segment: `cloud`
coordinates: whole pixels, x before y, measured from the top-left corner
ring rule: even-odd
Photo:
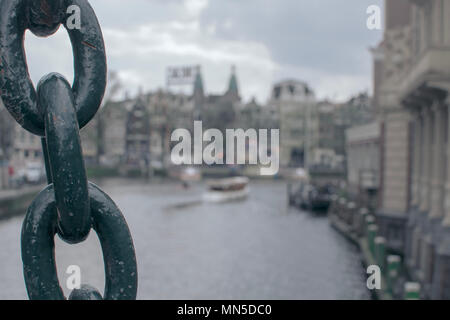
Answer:
[[[266,100],[276,65],[270,55],[269,49],[262,44],[254,42],[217,39],[207,30],[201,30],[197,21],[188,22],[171,22],[143,25],[131,32],[109,28],[104,30],[104,34],[110,61],[113,65],[117,64],[123,66],[119,71],[120,76],[127,75],[127,82],[135,83],[141,81],[144,89],[150,89],[156,85],[160,87],[164,86],[164,74],[166,67],[170,65],[199,64],[203,66],[205,85],[209,91],[218,92],[223,92],[226,88],[231,66],[236,64],[243,94],[247,99],[255,95],[262,101]],[[135,75],[136,80],[131,80],[129,74]]]
[[[195,17],[199,16],[199,15],[208,5],[209,0],[185,0],[184,3],[185,6],[188,14]]]
[[[109,68],[118,71],[128,92],[135,93],[140,86],[149,91],[165,86],[165,71],[168,66],[178,65],[201,64],[207,92],[222,92],[226,89],[231,65],[236,65],[242,94],[246,100],[255,95],[262,103],[268,98],[273,82],[287,78],[296,78],[309,82],[319,97],[335,97],[343,99],[359,91],[371,88],[371,58],[367,49],[378,42],[382,35],[380,31],[370,31],[366,28],[367,6],[371,4],[381,4],[382,0],[317,0],[313,1],[295,0],[231,0],[223,1],[188,0],[90,0],[102,26],[107,50]],[[63,73],[70,81],[73,76],[73,65],[70,44],[63,28],[54,36],[47,39],[39,39],[27,33],[26,48],[32,78],[36,83],[44,73],[55,71]]]

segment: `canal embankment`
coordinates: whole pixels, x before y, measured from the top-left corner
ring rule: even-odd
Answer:
[[[339,198],[336,197],[330,207],[328,216],[331,226],[359,248],[363,265],[368,270],[373,270],[373,267],[380,271],[381,288],[372,290],[373,297],[380,300],[407,299],[418,299],[420,295],[420,287],[417,283],[411,282],[406,272],[403,263],[403,257],[395,252],[387,248],[385,239],[379,235],[375,214],[366,208],[360,207],[343,197]]]
[[[28,186],[18,189],[4,190],[0,191],[0,220],[6,219],[12,217],[16,215],[24,214],[34,198],[44,187],[40,185],[38,186]]]

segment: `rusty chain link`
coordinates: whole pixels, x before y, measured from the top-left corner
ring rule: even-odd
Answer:
[[[37,196],[28,209],[22,228],[22,257],[26,287],[30,299],[65,299],[57,277],[55,258],[54,237],[56,233],[65,241],[72,244],[84,241],[92,228],[96,231],[102,247],[105,269],[105,284],[104,299],[135,299],[137,291],[137,266],[133,241],[124,217],[112,200],[98,187],[88,181],[83,158],[79,132],[95,115],[100,105],[106,86],[106,57],[102,33],[95,14],[87,0],[0,0],[0,95],[8,111],[23,128],[36,135],[41,136],[46,169],[49,185]],[[68,6],[78,5],[83,18],[80,29],[67,28],[73,48],[75,76],[73,86],[60,74],[51,73],[40,80],[36,91],[29,76],[24,50],[24,33],[28,29],[38,36],[49,36],[57,31],[61,24],[66,25]],[[68,299],[102,299],[101,294],[94,288],[84,284],[80,289],[74,289]]]

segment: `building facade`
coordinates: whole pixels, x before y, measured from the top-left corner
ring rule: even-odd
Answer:
[[[171,133],[175,130],[180,128],[187,129],[193,136],[194,120],[202,121],[204,130],[211,128],[217,128],[225,133],[225,129],[267,126],[267,128],[277,127],[277,115],[273,109],[264,107],[253,101],[247,104],[242,103],[240,95],[236,70],[232,67],[231,74],[226,88],[223,94],[205,94],[200,67],[196,76],[192,94],[176,93],[161,89],[146,94],[140,93],[136,98],[107,103],[98,113],[96,117],[82,132],[83,147],[84,155],[89,163],[96,163],[105,166],[117,167],[126,164],[146,162],[146,167],[166,168],[171,166],[170,152],[175,142],[171,142]]]
[[[285,80],[274,85],[269,103],[270,106],[277,109],[279,114],[280,138],[280,163],[281,167],[308,167],[314,158],[313,151],[318,141],[318,114],[315,106],[316,102],[315,95],[311,88],[306,83],[296,80]]]
[[[361,206],[375,208],[376,196],[379,188],[380,180],[380,126],[379,122],[373,122],[365,125],[356,126],[346,130],[346,146],[347,168],[347,187],[350,194],[356,197]]]
[[[438,299],[450,299],[450,173],[450,140],[448,126],[449,122],[450,60],[450,0],[386,0],[386,29],[383,42],[374,50],[375,70],[374,78],[376,98],[381,117],[382,135],[382,190],[381,205],[377,215],[379,226],[390,247],[399,250],[403,254],[411,278],[421,284],[423,296]]]
[[[38,136],[30,133],[24,129],[16,122],[3,105],[0,99],[0,155],[0,188],[7,188],[11,187],[11,178],[15,180],[20,180],[25,179],[25,172],[29,166],[37,167],[41,167],[43,173],[44,166],[43,162],[41,140]]]
[[[373,50],[374,62],[374,87],[376,106],[381,128],[381,139],[380,162],[382,170],[380,180],[379,208],[377,212],[377,219],[381,234],[386,238],[388,247],[393,250],[402,252],[405,242],[408,205],[410,194],[410,114],[403,106],[401,102],[401,75],[406,71],[408,67],[405,61],[409,60],[410,50],[410,25],[409,12],[411,4],[408,0],[399,1],[386,1],[386,22],[384,38],[381,44]]]
[[[344,131],[344,127],[337,120],[337,115],[339,112],[339,106],[329,101],[321,101],[316,104],[318,121],[317,144],[314,148],[312,165],[318,169],[344,170],[345,139],[343,135]]]

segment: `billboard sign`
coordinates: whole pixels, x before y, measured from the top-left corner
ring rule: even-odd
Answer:
[[[200,72],[200,66],[181,66],[177,67],[167,67],[167,86],[174,85],[186,85],[193,84],[195,80],[197,73]]]

